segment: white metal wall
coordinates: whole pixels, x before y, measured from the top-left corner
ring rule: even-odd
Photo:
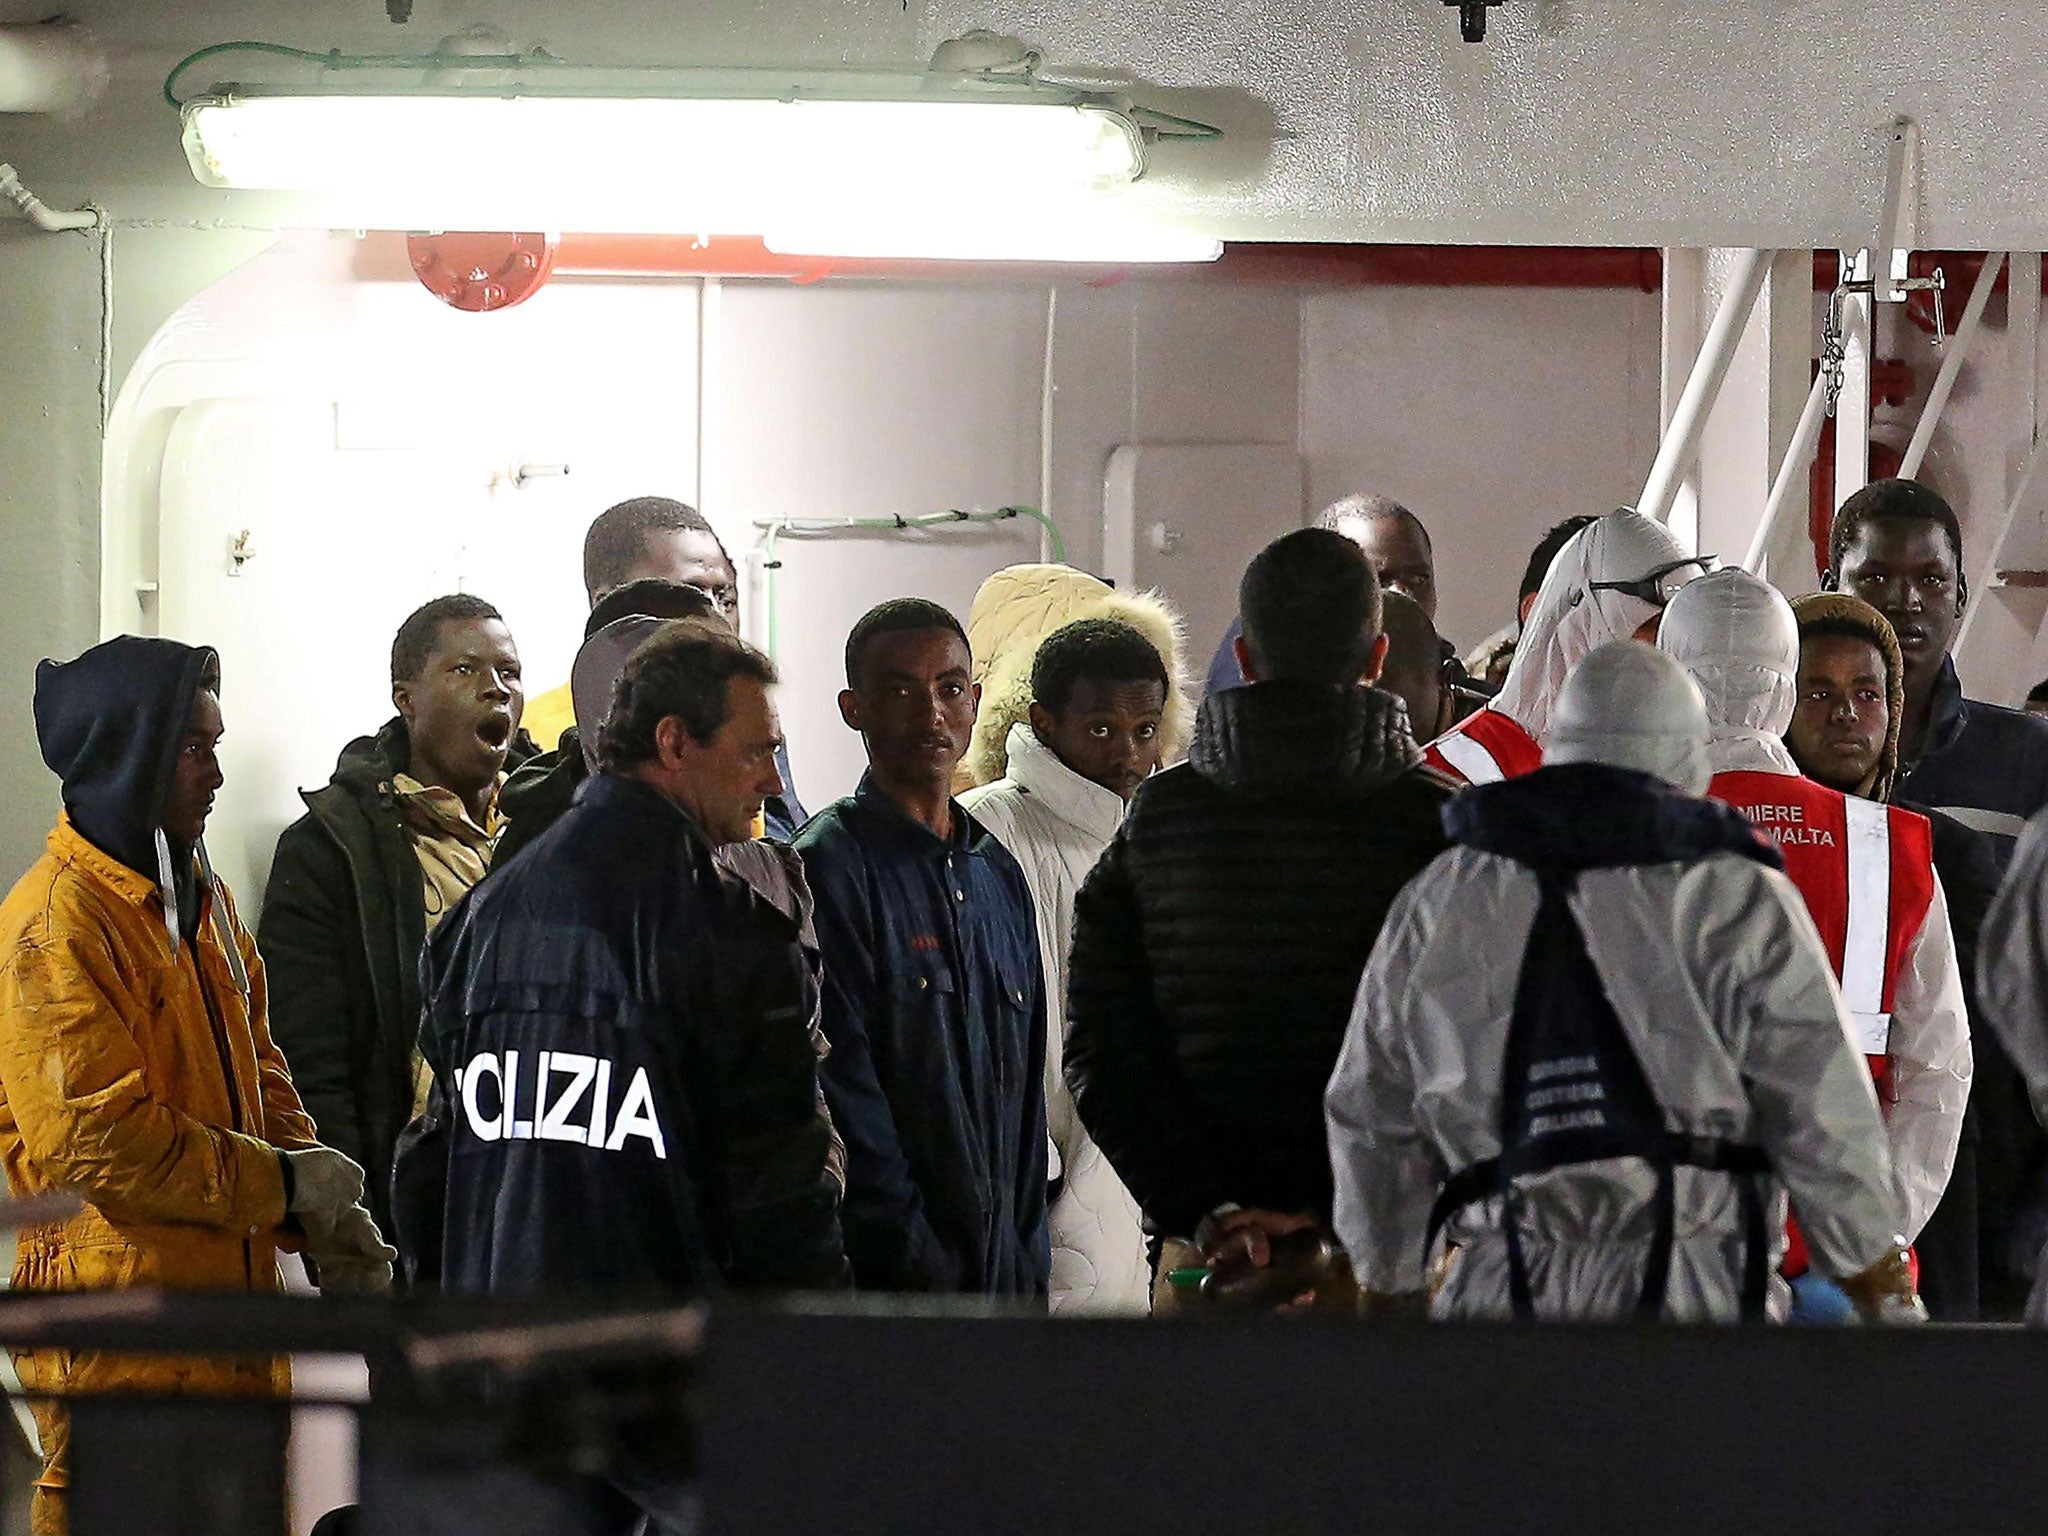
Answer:
[[[763,517],[871,516],[1039,501],[1047,291],[1039,287],[723,284],[705,295],[704,415],[698,416],[698,285],[557,280],[526,306],[486,317],[449,312],[412,283],[373,279],[352,237],[295,235],[188,306],[150,346],[122,394],[110,436],[104,613],[106,629],[155,629],[220,646],[226,663],[229,779],[212,840],[224,870],[256,907],[272,841],[346,741],[388,717],[387,648],[397,621],[419,601],[455,587],[486,595],[508,615],[535,693],[564,678],[584,618],[577,549],[591,515],[629,493],[700,494],[703,505],[744,564]],[[1134,283],[1062,290],[1054,341],[1051,502],[1075,563],[1103,571],[1104,481],[1120,445],[1262,444],[1295,468],[1283,493],[1200,475],[1150,506],[1180,541],[1146,554],[1137,573],[1189,607],[1191,660],[1200,667],[1227,621],[1241,557],[1322,501],[1359,487],[1407,496],[1438,532],[1448,634],[1467,643],[1499,622],[1528,543],[1555,515],[1616,500],[1649,452],[1655,428],[1654,302],[1639,295],[1357,291],[1304,298],[1292,288]],[[800,787],[814,806],[850,789],[863,766],[860,744],[837,718],[843,637],[859,612],[889,595],[930,595],[963,615],[987,572],[1039,552],[1035,524],[782,543],[777,586],[785,719]],[[765,585],[753,569],[748,584],[749,631],[766,632]],[[520,463],[569,465],[569,477],[508,483]],[[257,554],[231,576],[228,546],[246,529]]]

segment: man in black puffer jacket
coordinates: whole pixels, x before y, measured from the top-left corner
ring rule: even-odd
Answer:
[[[1155,1305],[1167,1299],[1172,1269],[1209,1261],[1264,1265],[1272,1238],[1308,1226],[1328,1227],[1332,1185],[1322,1104],[1363,968],[1394,896],[1447,845],[1439,814],[1453,787],[1425,766],[1400,701],[1373,686],[1384,657],[1379,586],[1366,557],[1343,536],[1311,528],[1282,537],[1253,560],[1240,585],[1240,658],[1253,686],[1213,695],[1203,704],[1189,761],[1150,780],[1077,898],[1065,1070],[1083,1122],[1135,1196],[1161,1249]]]

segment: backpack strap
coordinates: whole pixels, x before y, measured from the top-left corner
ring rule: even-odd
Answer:
[[[1734,1177],[1742,1211],[1745,1247],[1740,1310],[1745,1320],[1762,1320],[1767,1295],[1769,1248],[1763,1180],[1771,1172],[1768,1158],[1753,1146],[1671,1131],[1588,953],[1569,901],[1574,872],[1535,868],[1542,894],[1526,948],[1505,1050],[1499,1154],[1449,1176],[1431,1210],[1424,1255],[1432,1254],[1450,1217],[1466,1206],[1499,1198],[1512,1313],[1519,1320],[1534,1320],[1534,1296],[1521,1231],[1522,1197],[1516,1180],[1552,1170],[1617,1157],[1639,1158],[1651,1167],[1656,1180],[1651,1206],[1653,1229],[1634,1316],[1652,1322],[1663,1316],[1675,1240],[1676,1168],[1691,1167]]]

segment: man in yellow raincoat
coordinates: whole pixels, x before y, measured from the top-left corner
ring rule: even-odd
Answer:
[[[35,719],[44,760],[62,778],[64,810],[42,856],[0,906],[0,1161],[14,1197],[69,1191],[84,1202],[75,1216],[19,1231],[13,1284],[18,1290],[179,1289],[276,1291],[280,1239],[303,1246],[329,1291],[388,1286],[390,1253],[361,1204],[362,1170],[319,1140],[268,1030],[262,963],[225,887],[214,879],[200,839],[221,778],[215,751],[222,730],[216,653],[166,640],[119,637],[66,664],[43,663],[36,678]],[[36,1536],[65,1531],[69,1428],[57,1396],[108,1391],[270,1393],[287,1387],[285,1361],[266,1357],[144,1357],[50,1350],[17,1352],[15,1363],[34,1404],[44,1460],[33,1507]]]

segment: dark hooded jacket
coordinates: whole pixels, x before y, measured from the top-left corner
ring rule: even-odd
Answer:
[[[1891,802],[1924,811],[1933,823],[1935,864],[1947,895],[1973,1023],[1980,1017],[1974,992],[1976,936],[1994,888],[2026,820],[2048,803],[2048,723],[2014,710],[1965,698],[1952,659],[1945,659],[1934,685],[1927,730],[1916,760],[1902,764]],[[1960,1201],[1974,1193],[1977,1219],[1970,1231],[1950,1230],[1963,1213],[1960,1203],[1945,1201],[1930,1224],[1934,1262],[1929,1300],[1940,1318],[1973,1318],[1979,1274],[1959,1253],[1963,1244],[1981,1245],[1984,1300],[1992,1316],[2016,1315],[2031,1278],[2031,1246],[2022,1241],[2018,1256],[2011,1252],[2010,1234],[2024,1209],[2048,1205],[2042,1189],[2048,1146],[2034,1120],[2023,1080],[1994,1034],[1973,1028],[1974,1074],[1964,1137],[1978,1149],[1964,1179],[1951,1186]]]
[[[578,727],[572,726],[565,730],[556,749],[534,756],[509,776],[500,794],[500,812],[506,822],[494,848],[493,868],[501,868],[571,808],[578,789],[592,776],[582,751]]]
[[[308,811],[279,838],[260,922],[260,946],[273,983],[272,1027],[324,1139],[365,1167],[370,1209],[382,1230],[391,1230],[389,1192],[393,1153],[414,1101],[413,1058],[421,1016],[417,966],[427,930],[422,875],[391,782],[410,762],[410,744],[403,720],[395,717],[373,737],[358,738],[343,749],[330,784],[302,795]],[[523,763],[534,751],[524,734],[516,737],[507,764]]]
[[[1406,882],[1448,846],[1439,814],[1453,787],[1424,766],[1399,702],[1382,690],[1261,682],[1205,700],[1189,762],[1150,779],[1078,897],[1070,978],[1066,1071],[1083,1122],[1135,1196],[1155,1234],[1185,1237],[1220,1203],[1329,1215],[1331,1179],[1322,1106],[1361,974],[1390,904]]]
[[[205,874],[202,851],[157,843],[194,697],[217,664],[213,652],[156,639],[119,637],[64,665],[45,663],[37,675],[35,719],[44,759],[63,781],[65,811],[44,852],[0,907],[0,1156],[13,1194],[76,1193],[86,1204],[68,1219],[25,1227],[17,1236],[12,1286],[17,1290],[154,1289],[277,1290],[276,1237],[288,1205],[280,1149],[312,1146],[316,1135],[266,1027],[264,969],[227,891]],[[30,1392],[263,1390],[282,1383],[281,1363],[262,1357],[168,1360],[67,1349],[16,1355]],[[173,933],[166,884],[189,888],[190,917]],[[44,1449],[61,1458],[62,1439]]]
[[[1902,763],[1892,801],[1930,807],[1992,836],[2002,869],[2026,820],[2048,802],[2048,723],[2014,710],[1965,698],[1952,659],[1945,659],[1934,684],[1926,734],[1915,760]]]

